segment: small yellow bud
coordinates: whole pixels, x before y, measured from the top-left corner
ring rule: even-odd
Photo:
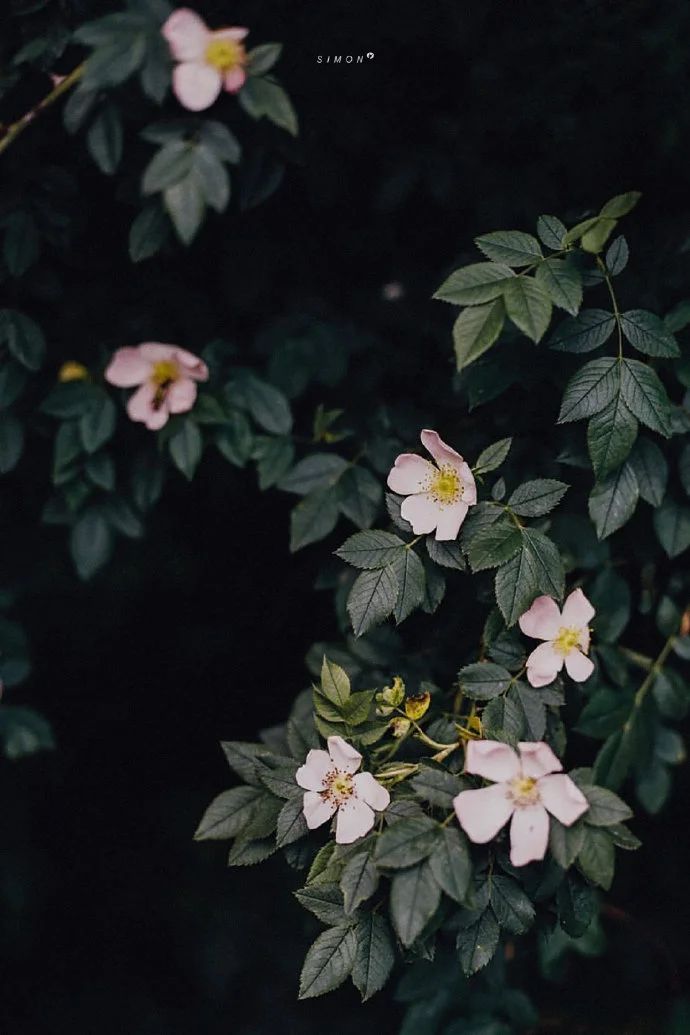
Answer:
[[[430,705],[431,697],[428,691],[408,698],[405,703],[405,713],[409,719],[417,721],[424,716]]]
[[[409,719],[400,717],[396,717],[391,720],[390,724],[390,728],[392,736],[397,739],[400,739],[408,733],[411,727],[411,723]]]
[[[478,715],[473,715],[468,718],[467,723],[467,728],[471,731],[480,735],[481,735],[483,730],[481,720]]]
[[[63,363],[58,372],[58,382],[65,383],[75,381],[82,381],[90,379],[89,371],[84,365],[76,361],[68,361]]]

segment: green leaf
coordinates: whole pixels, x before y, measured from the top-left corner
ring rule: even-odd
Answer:
[[[237,840],[231,848],[228,857],[228,866],[250,866],[264,861],[276,851],[276,847],[273,838],[249,841]]]
[[[145,205],[135,218],[130,228],[129,235],[129,254],[131,261],[135,263],[140,262],[155,255],[167,241],[169,237],[169,221],[165,212],[157,200]]]
[[[81,515],[71,530],[70,541],[70,551],[80,578],[88,580],[106,563],[110,556],[112,548],[112,535],[104,516],[98,508],[90,508]]]
[[[119,85],[136,72],[144,60],[146,52],[146,39],[142,32],[114,38],[108,44],[99,46],[92,53],[87,61],[83,82],[85,88],[91,90],[101,87],[107,87]]]
[[[543,244],[552,250],[556,251],[561,249],[563,238],[567,231],[565,226],[559,218],[549,215],[543,215],[538,218],[537,227],[538,235]]]
[[[276,844],[280,849],[307,835],[308,830],[303,811],[303,804],[302,795],[297,795],[285,802],[277,818],[276,833]],[[328,920],[324,922],[332,922]]]
[[[195,422],[190,419],[184,419],[168,441],[168,446],[171,457],[176,467],[188,480],[192,479],[202,456],[203,446],[201,433]]]
[[[285,90],[276,82],[267,78],[255,78],[249,77],[238,95],[239,103],[249,116],[255,119],[266,117],[277,126],[294,136],[298,135],[298,122],[296,112]]]
[[[626,338],[634,348],[647,355],[655,357],[677,357],[681,354],[674,337],[666,328],[662,320],[653,313],[643,310],[632,310],[621,314],[621,328]]]
[[[479,263],[466,266],[452,273],[436,292],[433,298],[458,305],[476,305],[492,301],[501,297],[506,282],[515,275],[508,266],[491,263]]]
[[[575,318],[567,319],[559,325],[549,342],[550,348],[558,351],[574,353],[584,353],[592,351],[605,343],[614,331],[616,324],[614,316],[609,312],[599,309],[587,309],[582,311]]]
[[[638,360],[624,359],[621,364],[621,390],[625,403],[639,421],[665,437],[669,437],[671,432],[670,419],[670,405],[666,391],[657,374],[649,366]]]
[[[520,231],[498,231],[475,238],[475,243],[488,259],[514,267],[518,267],[534,263],[535,261],[544,258],[538,240],[531,235]]]
[[[509,694],[519,705],[522,711],[524,736],[526,740],[535,742],[540,741],[544,738],[546,726],[546,709],[541,695],[524,683],[518,682],[511,687]]]
[[[512,438],[504,438],[493,443],[481,452],[477,460],[474,470],[475,474],[482,475],[490,472],[500,467],[507,457],[512,444]]]
[[[500,926],[514,934],[524,934],[532,924],[535,918],[535,910],[530,900],[520,886],[513,878],[494,874],[489,882],[490,902]]]
[[[396,956],[394,943],[388,923],[384,918],[372,912],[359,921],[355,930],[356,944],[355,958],[352,973],[352,980],[365,1002],[386,984],[394,965]]]
[[[614,398],[619,388],[620,373],[618,360],[610,357],[603,357],[587,363],[571,378],[566,387],[557,423],[564,423],[579,420],[601,412]]]
[[[163,203],[175,230],[181,242],[186,245],[191,243],[203,221],[205,210],[205,200],[200,181],[195,175],[191,174],[163,190]]]
[[[494,955],[498,946],[500,931],[498,923],[491,909],[486,909],[468,926],[461,928],[457,937],[457,948],[463,972],[468,976],[472,975],[487,965]]]
[[[690,545],[690,508],[678,504],[667,498],[664,503],[655,510],[653,518],[655,530],[659,541],[668,557],[673,558],[684,552]]]
[[[343,895],[336,883],[313,883],[293,893],[302,906],[311,912],[323,923],[327,925],[338,925],[345,923],[345,917],[343,909]]]
[[[569,873],[559,886],[557,894],[558,917],[560,925],[571,938],[580,938],[585,932],[598,912],[598,904],[596,892],[575,873]]]
[[[629,257],[629,249],[625,237],[620,234],[612,243],[606,253],[605,262],[610,275],[615,276],[621,273],[627,265]]]
[[[101,171],[107,175],[112,175],[116,170],[121,160],[123,147],[123,129],[119,109],[112,104],[107,104],[92,122],[87,133],[86,141],[89,152]]]
[[[82,444],[87,453],[92,454],[98,451],[112,436],[115,430],[117,413],[116,408],[110,397],[100,391],[92,407],[80,418],[79,428]]]
[[[453,327],[453,338],[456,356],[457,370],[460,371],[482,355],[496,342],[504,325],[505,311],[501,298],[485,304],[473,306],[462,310]]]
[[[352,915],[361,903],[367,901],[375,892],[379,884],[379,873],[371,858],[369,852],[364,851],[356,854],[347,862],[341,876],[340,885],[344,902],[344,910],[347,915]]]
[[[179,139],[173,139],[156,152],[144,171],[141,184],[142,194],[147,195],[163,191],[187,178],[191,172],[194,160],[194,147],[186,141]]]
[[[553,304],[574,316],[578,314],[582,301],[583,292],[582,285],[582,277],[578,268],[568,259],[549,258],[538,267],[535,274],[535,280],[547,293]]]
[[[349,564],[360,569],[373,569],[385,567],[394,561],[405,547],[405,543],[397,535],[379,530],[371,530],[356,533],[349,537],[343,545],[336,551],[336,555]]]
[[[95,486],[108,492],[112,492],[115,486],[116,479],[115,466],[112,456],[104,452],[91,455],[86,461],[85,466],[86,475]]]
[[[521,548],[522,544],[521,531],[507,516],[502,516],[499,520],[480,529],[469,541],[468,554],[469,562],[473,572],[477,572],[501,565],[515,555]]]
[[[17,311],[8,309],[0,310],[0,342],[6,343],[10,353],[22,366],[31,371],[38,371],[45,360],[46,344],[42,330],[32,319]]]
[[[267,797],[266,792],[259,788],[244,786],[239,786],[223,792],[215,798],[206,810],[194,835],[195,840],[225,840],[238,835],[252,817],[260,801]]]
[[[12,405],[22,393],[26,385],[27,376],[23,368],[19,364],[7,358],[0,369],[0,409],[6,408]]]
[[[539,589],[532,554],[525,548],[523,540],[523,547],[513,558],[498,569],[495,580],[495,593],[497,602],[506,623],[509,627],[515,624],[520,616],[529,608]]]
[[[541,285],[533,279],[520,276],[512,279],[505,286],[503,297],[507,314],[514,324],[535,343],[539,342],[548,328],[552,311],[552,304],[549,296]]]
[[[321,669],[321,693],[341,710],[350,698],[351,690],[350,680],[345,670],[324,656]]]
[[[565,576],[562,561],[558,550],[552,541],[542,533],[530,528],[524,528],[523,533],[523,552],[527,551],[534,579],[539,589],[545,594],[558,599],[562,598],[564,590]]]
[[[247,53],[247,71],[250,76],[259,76],[263,75],[271,69],[279,59],[282,51],[282,44],[278,43],[267,43],[254,48]]]
[[[230,178],[221,160],[212,149],[200,143],[195,149],[193,169],[193,179],[198,186],[205,203],[219,213],[226,209],[230,198]]]
[[[412,866],[426,858],[434,849],[439,839],[439,825],[427,817],[412,817],[399,820],[386,828],[377,840],[374,855],[374,861],[378,867],[386,869],[399,869]]]
[[[54,750],[56,746],[52,728],[45,718],[31,709],[3,704],[0,714],[0,742],[4,756],[12,761],[32,755],[43,750]]]
[[[432,876],[428,862],[397,872],[392,880],[390,896],[390,912],[393,926],[403,946],[408,947],[418,938],[435,913],[440,903],[441,891]],[[388,829],[382,836],[393,831],[407,821],[403,820]]]
[[[478,662],[466,666],[460,670],[458,677],[460,687],[465,695],[474,700],[489,700],[504,693],[511,684],[512,676],[507,670],[491,662]]]
[[[532,517],[542,516],[548,513],[558,505],[569,487],[566,483],[552,479],[539,479],[523,483],[509,496],[508,504],[514,512],[521,516]]]
[[[456,902],[464,904],[472,876],[472,864],[466,838],[455,826],[442,827],[442,836],[429,861],[431,872],[436,882],[443,892]]]
[[[75,382],[57,384],[50,392],[40,407],[41,412],[63,419],[80,417],[88,412],[93,405],[96,398],[94,386],[87,382]]]
[[[430,559],[436,564],[442,567],[455,570],[466,571],[467,567],[460,547],[457,541],[437,541],[433,535],[426,536],[425,544]]]
[[[624,822],[632,817],[633,813],[629,807],[612,791],[602,787],[592,785],[583,787],[583,791],[588,801],[590,807],[584,815],[584,822],[594,827],[607,827]]]
[[[606,830],[586,826],[584,843],[577,857],[577,863],[584,876],[593,883],[600,886],[605,890],[609,890],[613,880],[615,864],[615,852],[613,843]]]
[[[630,463],[636,475],[640,496],[651,505],[656,508],[660,506],[665,496],[668,477],[668,466],[664,455],[658,446],[651,440],[642,436],[637,442],[630,458]]]
[[[642,195],[639,191],[631,191],[616,196],[606,202],[600,211],[600,216],[618,219],[632,211],[637,204]]]
[[[392,563],[392,568],[399,587],[394,612],[396,624],[400,624],[416,608],[423,602],[426,583],[426,578],[423,565],[419,557],[413,549],[405,548],[397,554]]]
[[[355,636],[359,637],[370,628],[384,620],[394,609],[398,595],[398,583],[390,565],[377,570],[362,572],[355,581],[348,596],[347,607]]]
[[[602,481],[595,484],[589,496],[589,514],[596,528],[598,539],[603,540],[622,527],[632,516],[637,505],[639,494],[636,476],[630,463],[626,462],[620,468],[609,475]]]
[[[452,807],[453,798],[464,788],[457,775],[449,772],[444,768],[422,763],[419,773],[410,780],[410,785],[418,798],[431,804],[439,807],[448,809]]]
[[[679,458],[678,465],[680,480],[686,494],[690,496],[690,442],[683,447]]]
[[[508,696],[501,696],[489,701],[482,714],[482,724],[484,731],[490,739],[500,739],[515,745],[522,737],[524,730],[524,711],[520,701]]]
[[[612,218],[597,218],[593,225],[582,234],[581,241],[581,246],[584,250],[593,254],[599,253],[603,248],[617,224],[616,220]]]
[[[290,552],[295,552],[307,545],[321,540],[331,533],[337,524],[339,513],[336,493],[332,487],[317,490],[304,497],[291,512],[290,519]]]
[[[318,996],[330,991],[342,984],[351,972],[355,961],[356,945],[356,937],[353,929],[346,926],[338,926],[324,931],[314,942],[308,952],[301,972],[299,998],[304,999]]]
[[[6,474],[15,467],[22,453],[24,445],[24,432],[21,424],[13,415],[3,412],[0,416],[0,474]]]
[[[275,437],[263,436],[257,438],[254,443],[254,456],[257,460],[257,468],[259,489],[263,491],[276,483],[289,468],[294,460],[294,446],[290,437]]]
[[[596,477],[601,479],[620,466],[628,456],[636,439],[638,428],[637,419],[630,413],[619,391],[606,408],[592,417],[589,423],[587,433],[588,449]],[[631,460],[634,470],[636,465]]]
[[[584,842],[584,825],[579,822],[567,827],[560,823],[555,817],[551,816],[549,820],[549,849],[555,860],[562,869],[566,870],[574,863],[577,856],[581,850]]]
[[[361,529],[367,529],[371,527],[380,508],[383,496],[383,492],[379,481],[370,471],[359,466],[355,465],[347,468],[338,482],[338,502],[341,512],[350,520]]]
[[[248,371],[237,372],[236,378],[228,387],[227,392],[228,402],[246,408],[254,419],[264,430],[273,435],[286,435],[290,433],[293,421],[289,403],[284,393],[272,385],[263,381]]]
[[[244,414],[238,411],[234,411],[228,415],[224,426],[218,429],[215,434],[215,444],[222,455],[231,463],[239,467],[243,467],[251,456],[254,442],[249,423]],[[287,456],[292,457],[292,443],[277,439],[281,459],[272,472],[276,481],[279,477]],[[277,440],[272,440],[274,447]],[[266,460],[264,454],[261,460]]]

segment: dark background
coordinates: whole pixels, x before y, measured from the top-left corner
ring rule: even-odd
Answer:
[[[10,700],[41,708],[56,728],[58,752],[0,767],[0,967],[2,1030],[11,1035],[121,1035],[307,1035],[325,1028],[338,1035],[362,1029],[397,1032],[401,1010],[385,994],[362,1010],[351,987],[322,1002],[295,1002],[301,958],[317,927],[289,896],[298,879],[277,858],[258,868],[227,871],[224,845],[194,844],[191,835],[208,800],[231,781],[216,742],[255,736],[257,729],[282,720],[294,695],[308,681],[303,656],[313,641],[336,635],[335,620],[311,587],[322,556],[336,543],[288,556],[288,500],[276,491],[260,496],[253,477],[209,456],[191,487],[174,479],[142,542],[120,544],[108,570],[86,586],[77,583],[65,555],[63,531],[36,525],[47,487],[19,473],[6,480],[1,532],[13,543],[4,574],[20,592],[18,616],[31,633],[34,675]],[[62,276],[62,294],[36,301],[36,316],[49,322],[59,358],[80,357],[92,336],[108,349],[149,334],[197,349],[218,333],[246,347],[271,318],[316,314],[376,333],[387,345],[392,389],[410,391],[429,364],[450,363],[435,343],[435,328],[449,321],[428,298],[454,258],[469,259],[472,235],[500,227],[532,229],[540,211],[573,220],[621,190],[641,189],[645,197],[629,224],[633,271],[621,290],[662,312],[688,291],[690,7],[684,2],[403,2],[351,0],[296,4],[265,2],[199,5],[211,25],[247,24],[254,43],[280,38],[286,46],[279,70],[300,114],[302,138],[286,148],[289,164],[282,188],[259,209],[216,218],[191,250],[131,268],[123,259],[122,216],[112,210],[112,186],[83,159],[79,244]],[[635,859],[624,855],[605,926],[615,949],[602,960],[575,962],[566,988],[534,988],[548,1032],[660,1032],[671,996],[687,988],[687,774],[681,775],[671,804],[660,817],[635,823],[646,845]],[[24,155],[56,161],[82,145],[66,139],[52,111],[14,146],[7,175],[19,177]],[[362,65],[317,64],[316,56],[375,53]],[[103,13],[107,4],[65,4],[74,20]],[[392,280],[405,286],[400,303],[383,302],[380,288]]]

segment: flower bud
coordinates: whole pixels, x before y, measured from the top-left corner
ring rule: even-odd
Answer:
[[[395,717],[390,722],[390,728],[392,736],[397,739],[400,739],[407,735],[411,727],[411,723],[409,719],[401,717]]]
[[[90,379],[89,371],[86,366],[76,361],[66,361],[60,368],[58,372],[58,382],[65,383],[75,381],[84,381]]]
[[[409,719],[417,721],[424,716],[429,707],[431,699],[431,694],[427,691],[414,696],[408,697],[405,703],[405,713]]]

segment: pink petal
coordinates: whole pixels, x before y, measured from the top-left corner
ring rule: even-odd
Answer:
[[[311,749],[308,753],[304,765],[298,768],[295,775],[295,780],[300,787],[312,791],[319,791],[324,788],[326,775],[332,768],[331,758],[327,751],[320,749]]]
[[[459,471],[460,477],[464,487],[463,496],[463,501],[470,505],[476,504],[477,500],[477,493],[475,479],[468,464],[464,461],[460,467]]]
[[[422,443],[434,459],[439,466],[448,465],[452,467],[456,471],[460,472],[463,465],[463,460],[462,456],[444,442],[435,430],[424,429],[420,436]]]
[[[203,57],[211,34],[202,19],[192,10],[185,8],[181,8],[173,12],[162,27],[162,33],[169,45],[173,56],[178,61],[195,61]]]
[[[319,826],[328,821],[335,811],[336,807],[335,803],[324,798],[320,794],[313,791],[308,791],[304,793],[303,802],[303,812],[309,829],[314,829]]]
[[[395,463],[388,476],[387,482],[388,486],[393,492],[405,495],[423,492],[437,471],[430,462],[416,454],[404,453],[396,458]]]
[[[563,624],[560,611],[555,601],[547,596],[541,596],[536,598],[531,606],[519,619],[519,626],[524,635],[543,640],[552,640],[557,636],[559,629]]]
[[[162,406],[157,410],[152,406],[156,391],[156,386],[148,382],[140,387],[130,398],[127,405],[127,411],[130,418],[136,422],[143,422],[151,430],[158,430],[167,422],[169,415],[166,407]]]
[[[572,825],[589,807],[587,800],[584,795],[569,776],[561,774],[543,776],[538,782],[538,788],[541,801],[548,811],[566,826]]]
[[[182,106],[191,111],[199,111],[204,110],[211,106],[217,98],[222,88],[222,77],[219,71],[211,66],[196,62],[187,62],[176,66],[173,73],[173,90],[178,100]]]
[[[564,604],[562,616],[562,624],[567,627],[580,628],[587,627],[589,623],[593,618],[596,612],[594,608],[588,600],[581,589],[577,588],[569,594]]]
[[[574,649],[565,657],[565,665],[568,675],[576,682],[584,682],[590,677],[594,669],[594,664],[589,658],[579,651]]]
[[[177,346],[171,344],[155,342],[145,342],[138,345],[138,350],[143,357],[151,364],[162,361],[176,362],[176,358]]]
[[[353,777],[353,783],[357,797],[365,802],[372,808],[377,811],[382,811],[386,809],[390,802],[390,795],[387,789],[382,786],[369,772],[362,772]]]
[[[170,346],[173,358],[183,370],[186,375],[197,381],[207,381],[209,377],[208,367],[199,357],[188,351],[175,346]]]
[[[496,784],[492,786],[476,790],[462,791],[454,798],[453,803],[458,822],[473,842],[482,844],[491,840],[507,822],[513,812],[515,806],[504,784]]]
[[[488,740],[468,741],[465,765],[465,772],[496,782],[504,782],[516,778],[520,772],[520,764],[516,752],[508,745],[501,742]]]
[[[224,87],[226,91],[233,94],[239,92],[246,82],[247,75],[245,69],[241,67],[237,67],[227,72],[224,78]]]
[[[520,742],[517,747],[520,755],[521,769],[524,776],[538,779],[547,774],[562,770],[562,764],[549,746],[543,742]]]
[[[563,667],[564,656],[555,650],[550,642],[546,642],[539,645],[527,658],[527,677],[531,685],[536,687],[546,685],[552,682]]]
[[[437,541],[448,541],[457,539],[460,528],[466,516],[469,508],[467,504],[464,500],[460,502],[443,508],[438,517],[435,537]]]
[[[514,811],[510,832],[511,844],[510,861],[515,866],[522,866],[532,861],[538,861],[545,857],[548,840],[549,824],[548,814],[545,808],[539,805],[518,808]]]
[[[368,833],[375,823],[375,814],[368,804],[353,796],[343,805],[339,808],[336,826],[336,842],[342,844],[349,844]]]
[[[237,27],[231,27],[229,28],[215,31],[211,34],[214,39],[228,39],[236,42],[240,42],[245,39],[249,32],[249,28]]]
[[[113,386],[127,388],[142,384],[150,374],[150,365],[144,357],[139,348],[125,347],[116,351],[105,372],[105,379]]]
[[[188,378],[181,378],[173,383],[169,388],[167,394],[167,405],[170,413],[173,414],[187,412],[193,407],[196,400],[197,390],[196,383],[192,380]]]
[[[341,772],[353,773],[357,771],[362,761],[362,756],[340,736],[330,736],[327,741],[328,751],[333,764]]]
[[[432,532],[436,527],[442,508],[431,496],[425,493],[410,495],[403,501],[401,508],[401,516],[411,523],[415,534],[426,534]]]

